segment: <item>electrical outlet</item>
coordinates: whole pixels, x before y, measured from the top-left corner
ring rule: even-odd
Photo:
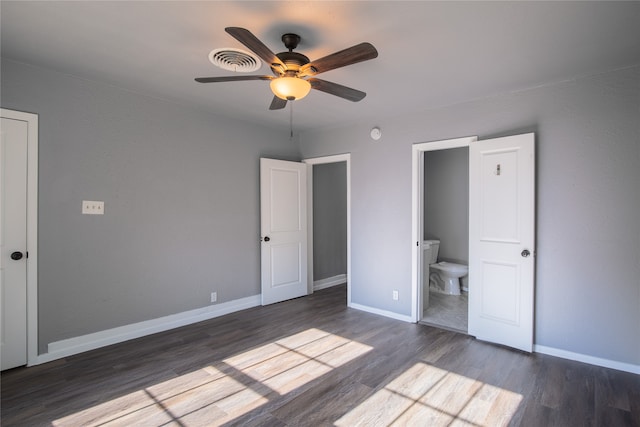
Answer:
[[[212,292],[211,295],[211,302],[213,303],[217,301],[217,292]]]
[[[82,203],[82,214],[99,215],[104,215],[104,201],[88,201],[84,200]]]
[[[399,294],[398,290],[393,290],[392,296],[393,300],[397,301],[398,299],[399,301]]]

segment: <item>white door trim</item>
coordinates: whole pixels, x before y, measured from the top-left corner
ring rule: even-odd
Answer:
[[[37,241],[38,191],[38,114],[22,112],[2,108],[0,112],[0,117],[27,122],[28,129],[27,150],[27,250],[28,254],[27,263],[27,365],[37,364],[38,352],[38,259]]]
[[[412,144],[412,238],[412,279],[413,283],[412,290],[411,318],[414,323],[420,321],[423,308],[423,301],[421,281],[422,273],[422,246],[420,243],[424,238],[423,226],[424,214],[424,166],[423,155],[425,151],[430,151],[463,147],[467,147],[473,142],[477,141],[477,136],[469,136],[460,138]]]
[[[303,159],[303,162],[309,165],[309,169],[314,165],[331,163],[346,162],[347,210],[347,306],[351,307],[351,188],[350,153],[342,154]],[[313,288],[313,195],[312,191],[313,183],[313,175],[310,171],[308,174],[308,226],[310,231],[308,234],[308,284]],[[309,293],[313,293],[312,288]]]

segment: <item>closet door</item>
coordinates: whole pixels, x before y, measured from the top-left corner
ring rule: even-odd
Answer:
[[[262,305],[274,303],[302,296],[307,294],[307,164],[262,158],[261,163],[261,270]]]
[[[24,121],[1,117],[0,172],[0,323],[4,326],[0,327],[0,357],[2,370],[27,364],[27,260],[26,256],[27,240],[27,154],[28,123]]]

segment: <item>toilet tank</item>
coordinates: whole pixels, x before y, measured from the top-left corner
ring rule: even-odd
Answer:
[[[423,264],[428,265],[436,263],[438,255],[440,240],[423,240]]]

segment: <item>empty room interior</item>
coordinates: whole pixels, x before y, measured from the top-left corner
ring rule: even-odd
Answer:
[[[0,106],[2,110],[0,165],[1,424],[5,426],[229,426],[552,425],[561,426],[640,426],[640,1],[545,2],[317,1],[1,1],[0,6]]]

